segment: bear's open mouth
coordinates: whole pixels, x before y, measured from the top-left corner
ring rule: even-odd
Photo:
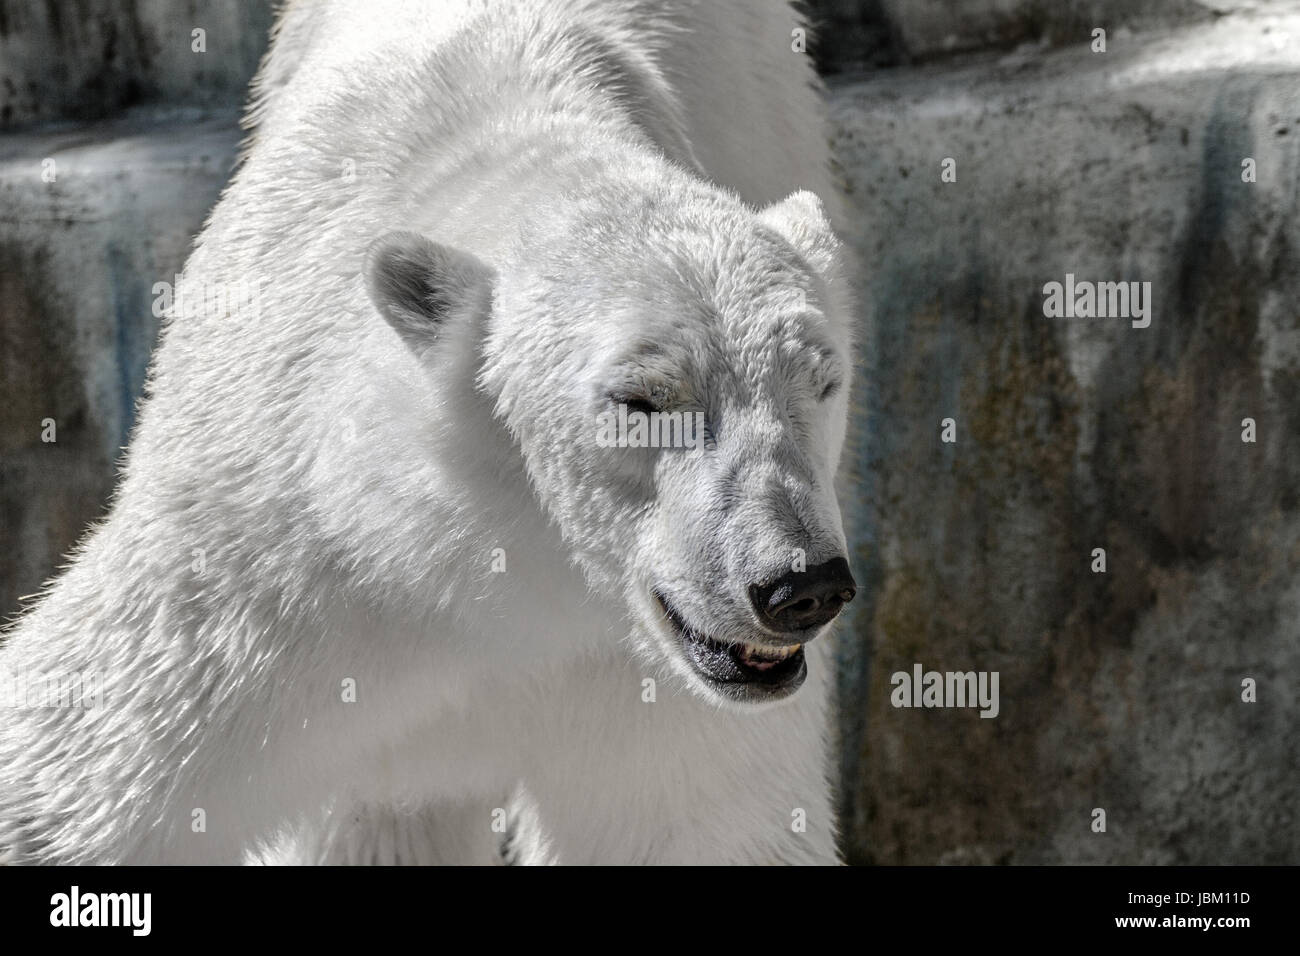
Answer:
[[[805,656],[802,644],[775,647],[744,642],[724,642],[700,633],[690,626],[663,595],[656,590],[655,596],[681,645],[685,658],[697,673],[720,691],[734,697],[749,697],[755,691],[766,694],[792,692],[802,683],[807,674]]]

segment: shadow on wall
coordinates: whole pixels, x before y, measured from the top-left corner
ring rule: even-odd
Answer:
[[[130,107],[145,105],[227,110],[238,106],[265,47],[272,18],[270,0],[170,0],[162,4],[145,0],[85,0],[74,5],[28,0],[0,0],[0,131],[41,123],[64,121],[85,122],[111,117]]]
[[[979,50],[1008,50],[1026,46],[1044,50],[1084,42],[1098,26],[1122,34],[1208,21],[1236,9],[1256,6],[1255,0],[1085,0],[1079,3],[1056,0],[807,0],[803,3],[816,30],[812,50],[824,75],[854,74],[875,68],[914,64]]]

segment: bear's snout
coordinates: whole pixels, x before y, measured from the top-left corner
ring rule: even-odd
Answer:
[[[822,626],[832,620],[856,594],[856,584],[845,557],[838,557],[802,571],[792,571],[767,584],[750,586],[749,593],[755,611],[763,625],[781,632],[802,631]]]

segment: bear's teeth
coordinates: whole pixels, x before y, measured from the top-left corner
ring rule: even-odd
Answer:
[[[746,662],[759,666],[774,664],[787,659],[794,655],[801,647],[800,643],[780,648],[762,647],[746,643],[741,645],[741,653]]]

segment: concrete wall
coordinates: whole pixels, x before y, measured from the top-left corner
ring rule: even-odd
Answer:
[[[850,508],[862,587],[842,676],[847,846],[857,862],[1297,863],[1300,854],[1294,795],[1300,788],[1296,719],[1300,605],[1300,231],[1294,212],[1300,177],[1300,18],[1230,17],[1156,36],[1132,34],[1098,55],[1083,47],[893,71],[833,91],[840,162],[855,212],[846,233],[861,258],[862,384]],[[1001,715],[983,720],[972,711],[893,708],[891,676],[920,662],[927,669],[1000,671]],[[1150,282],[1154,310],[1147,329],[1123,319],[1045,318],[1043,286],[1070,273],[1081,279]],[[1258,703],[1241,701],[1243,678],[1258,682]],[[942,419],[955,419],[956,443],[941,442]],[[1092,572],[1093,548],[1106,549],[1106,573]],[[1093,809],[1107,811],[1107,832],[1091,831]],[[1243,418],[1255,419],[1258,441],[1243,443]],[[1255,160],[1256,182],[1242,182],[1245,158]],[[955,160],[955,182],[942,181],[946,158]]]
[[[269,0],[79,0],[75,3],[29,0],[0,0],[0,130],[65,119],[83,122],[108,117],[137,104],[227,108],[239,103],[260,57],[272,19]],[[195,37],[202,30],[202,43]]]
[[[204,118],[129,117],[109,122],[0,136],[0,452],[0,616],[16,611],[19,597],[36,591],[91,520],[102,514],[113,486],[115,462],[128,436],[158,327],[153,307],[153,284],[172,281],[233,165],[238,137],[236,116],[229,114]],[[44,423],[54,420],[53,443]]]

